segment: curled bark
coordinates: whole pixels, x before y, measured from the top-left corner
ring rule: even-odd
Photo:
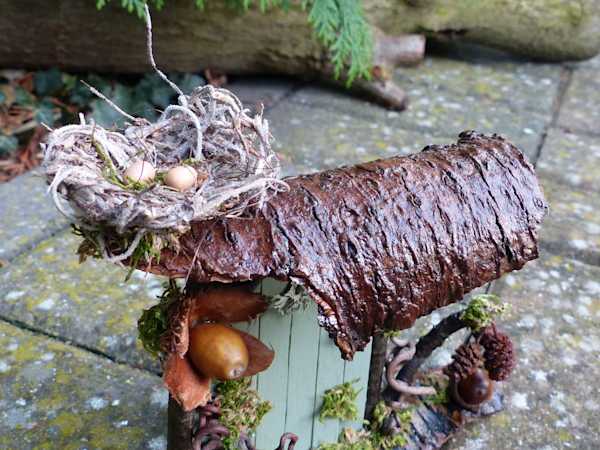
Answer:
[[[427,147],[420,153],[406,157],[399,157],[288,179],[290,190],[279,194],[245,217],[198,222],[180,239],[181,249],[177,254],[167,249],[151,270],[174,277],[189,277],[196,283],[249,281],[269,277],[293,281],[302,285],[318,304],[320,324],[326,328],[346,359],[365,347],[371,336],[386,329],[406,329],[419,317],[460,299],[469,291],[522,266],[538,256],[537,231],[547,208],[533,168],[518,149],[500,137],[466,132],[461,134],[457,144]]]

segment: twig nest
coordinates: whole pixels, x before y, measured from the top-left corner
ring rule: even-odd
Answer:
[[[193,364],[203,375],[221,380],[231,380],[239,378],[243,375],[248,367],[249,359],[249,354],[247,346],[238,332],[229,326],[215,323],[209,324],[196,325],[190,332],[190,340],[188,354]]]
[[[129,115],[130,124],[120,131],[110,131],[81,119],[81,124],[65,126],[52,132],[45,147],[43,166],[54,202],[61,212],[92,235],[102,256],[110,261],[116,262],[128,259],[147,233],[160,237],[181,235],[189,230],[191,222],[226,216],[244,215],[248,207],[262,204],[278,191],[287,189],[287,184],[279,179],[280,162],[272,149],[268,124],[260,112],[252,117],[236,96],[224,89],[204,86],[195,89],[189,96],[180,95],[178,105],[169,105],[155,124]],[[156,179],[158,173],[168,174],[163,182],[147,183]]]
[[[198,181],[198,172],[193,167],[185,165],[181,165],[172,168],[167,173],[165,179],[165,184],[181,192],[186,191],[196,185]]]
[[[138,159],[131,164],[127,167],[124,173],[125,179],[129,181],[145,183],[154,180],[156,175],[156,170],[150,162]]]

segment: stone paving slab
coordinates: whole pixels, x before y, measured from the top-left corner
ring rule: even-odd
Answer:
[[[137,449],[160,450],[166,448],[166,407],[168,395],[162,387],[159,378],[149,373],[116,364],[92,354],[50,339],[36,335],[4,323],[0,321],[0,448],[8,450],[55,450],[95,449],[128,450]]]
[[[540,177],[561,181],[577,188],[591,191],[600,192],[600,137],[594,137],[587,135],[580,135],[569,133],[557,128],[551,128],[548,133],[540,158],[537,162],[537,172]]]
[[[591,69],[578,69],[573,74],[571,82],[566,92],[563,104],[559,113],[558,124],[567,129],[575,132],[579,131],[594,134],[600,137],[600,79],[599,72],[597,68]]]
[[[348,114],[335,115],[326,109],[285,101],[267,113],[275,140],[274,147],[281,157],[284,173],[288,175],[306,173],[388,157],[413,153],[419,151],[427,144],[455,142],[456,137],[435,137],[425,133],[390,126],[378,121]]]
[[[37,329],[72,341],[77,344],[98,350],[119,361],[159,371],[158,363],[143,350],[137,336],[137,321],[143,310],[156,302],[156,297],[162,290],[161,279],[137,271],[128,283],[124,282],[127,270],[106,262],[91,259],[80,265],[75,252],[81,239],[67,231],[41,243],[30,253],[15,259],[11,265],[0,272],[0,316],[15,321],[19,321]]]
[[[414,67],[397,69],[394,79],[399,85],[410,92],[430,92],[449,91],[464,96],[471,96],[484,101],[491,101],[506,104],[518,110],[528,110],[540,112],[551,111],[558,89],[562,67],[557,64],[544,64],[526,63],[513,59],[497,60],[486,58],[470,57],[460,60],[442,56],[434,58],[426,58],[422,64]]]
[[[485,133],[499,133],[517,145],[531,158],[535,157],[542,133],[551,119],[551,111],[543,113],[529,111],[517,110],[506,104],[449,91],[442,90],[431,92],[428,88],[415,87],[407,91],[411,101],[407,110],[399,113],[359,100],[340,91],[334,91],[321,87],[312,86],[300,90],[278,106],[290,103],[295,103],[310,107],[314,110],[321,110],[323,115],[329,114],[338,116],[347,115],[357,121],[365,121],[374,127],[409,130],[433,136],[457,136],[460,132],[470,129]],[[283,127],[273,128],[275,133]],[[307,109],[305,114],[310,115],[311,111]]]
[[[512,377],[503,387],[507,400],[507,411],[468,428],[466,432],[450,443],[449,448],[468,450],[542,449],[547,450],[569,448],[596,450],[600,439],[598,420],[600,413],[600,385],[596,382],[600,376],[600,268],[543,252],[539,260],[531,263],[520,272],[509,274],[495,284],[493,291],[513,306],[500,326],[512,336],[516,347],[518,364]]]
[[[570,187],[549,178],[543,178],[541,181],[544,192],[550,208],[548,214],[545,218],[541,230],[541,238],[542,244],[547,245],[555,251],[577,258],[578,254],[582,252],[600,254],[600,195],[596,192],[588,192]]]
[[[45,195],[46,189],[46,184],[44,180],[33,172],[20,176],[8,183],[0,183],[0,260],[8,260],[20,253],[29,249],[39,241],[53,233],[67,226],[67,222],[58,212],[49,197]]]
[[[237,95],[245,107],[249,108],[255,112],[262,103],[266,110],[273,106],[294,89],[298,82],[297,80],[271,77],[256,77],[254,78],[246,78],[235,80],[225,86]]]

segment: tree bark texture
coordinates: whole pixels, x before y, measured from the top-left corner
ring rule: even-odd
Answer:
[[[407,33],[421,33],[433,38],[452,35],[468,41],[492,46],[536,58],[550,60],[584,59],[596,54],[600,48],[600,0],[398,0],[362,0],[369,22],[387,34],[395,36]],[[205,68],[218,68],[230,73],[270,73],[309,75],[328,73],[326,53],[316,40],[307,20],[307,14],[296,5],[287,13],[277,9],[264,14],[254,9],[242,14],[226,6],[224,0],[209,0],[205,11],[196,10],[192,0],[169,0],[162,12],[154,11],[155,51],[159,66],[165,70],[196,71]],[[13,68],[55,66],[65,69],[128,72],[144,72],[150,70],[146,52],[145,31],[142,21],[120,8],[116,0],[100,11],[95,10],[95,0],[0,0],[0,66]]]
[[[398,157],[287,179],[289,191],[280,193],[244,218],[218,219],[194,223],[190,232],[180,238],[180,253],[165,249],[158,264],[154,264],[148,269],[173,277],[189,277],[197,283],[250,281],[268,277],[293,281],[302,285],[318,304],[320,324],[326,328],[346,359],[351,359],[354,352],[363,349],[373,335],[386,329],[404,329],[410,327],[417,318],[462,298],[464,294],[510,271],[519,269],[528,261],[537,258],[537,231],[547,208],[533,168],[518,149],[498,136],[487,137],[471,132],[461,133],[458,144],[426,147],[421,153],[405,157]]]

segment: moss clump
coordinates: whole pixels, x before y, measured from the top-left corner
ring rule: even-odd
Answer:
[[[180,300],[182,294],[174,279],[170,281],[164,285],[165,289],[159,297],[159,303],[143,311],[141,316],[138,321],[138,336],[142,343],[144,349],[157,358],[161,351],[160,338],[168,330],[168,308],[174,302]]]
[[[356,400],[360,391],[352,386],[359,380],[354,380],[336,386],[326,391],[323,396],[323,402],[320,411],[319,420],[322,422],[327,419],[354,420],[358,419],[358,410],[356,404]]]
[[[136,232],[131,232],[124,235],[119,235],[113,231],[100,228],[92,230],[83,228],[76,225],[72,225],[72,233],[83,239],[77,250],[80,264],[84,262],[89,258],[102,259],[101,240],[107,242],[109,248],[117,250],[127,249],[135,239]],[[141,239],[130,258],[130,265],[131,267],[126,276],[125,281],[129,280],[133,272],[142,261],[150,265],[154,261],[159,262],[162,249],[166,247],[169,236],[165,239],[161,237],[148,232]]]
[[[221,413],[219,420],[230,432],[229,436],[223,439],[222,445],[225,450],[237,450],[241,431],[247,434],[253,434],[265,415],[271,410],[272,406],[270,402],[262,400],[256,391],[250,387],[251,378],[243,378],[239,380],[224,381],[217,383],[215,388],[216,392],[216,401],[220,403]]]
[[[467,324],[472,331],[477,332],[486,327],[492,324],[495,319],[507,311],[509,306],[501,301],[498,296],[489,294],[481,294],[475,296],[470,302],[466,309],[461,314],[460,319]]]
[[[337,443],[331,443],[321,444],[318,449],[321,450],[389,450],[407,445],[407,434],[410,430],[410,426],[412,419],[413,409],[410,408],[396,413],[401,426],[400,432],[393,434],[384,434],[384,425],[392,410],[382,401],[375,406],[373,413],[373,422],[366,421],[366,427],[360,430],[355,430],[351,428],[345,428],[340,435]]]

